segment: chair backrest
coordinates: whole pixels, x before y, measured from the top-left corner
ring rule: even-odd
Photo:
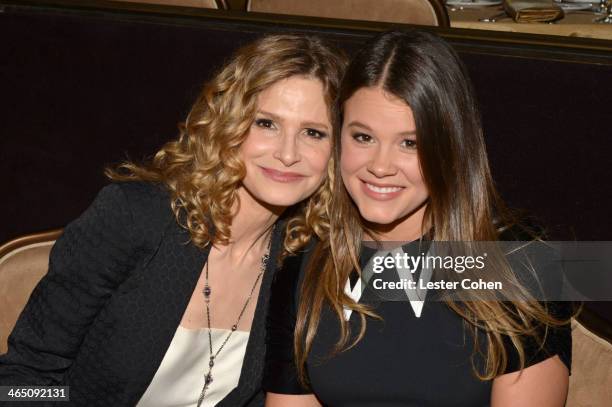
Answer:
[[[449,27],[449,18],[445,7],[441,0],[313,0],[249,0],[247,4],[247,11],[332,18],[424,25],[445,27]]]
[[[191,7],[195,7],[215,9],[219,9],[219,2],[216,0],[114,0],[117,1],[121,1],[135,3],[140,3],[157,4],[175,6]]]
[[[572,373],[570,377],[569,389],[566,407],[582,407],[609,406],[612,400],[612,344],[609,338],[589,329],[580,321],[572,320]]]
[[[0,246],[0,354],[7,352],[7,339],[30,296],[35,286],[48,270],[49,254],[54,243],[61,233],[61,229],[48,232],[28,235],[10,241]]]

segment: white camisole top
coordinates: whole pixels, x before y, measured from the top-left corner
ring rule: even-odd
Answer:
[[[209,359],[210,353],[208,333],[208,329],[189,329],[179,326],[167,351],[153,379],[138,403],[136,407],[195,407],[204,384],[204,378],[209,368]],[[208,389],[202,406],[211,407],[217,404],[237,386],[249,337],[249,332],[243,331],[235,331],[230,338],[216,360],[212,372],[213,380]],[[213,348],[213,352],[217,351],[231,330],[211,328],[211,332]]]

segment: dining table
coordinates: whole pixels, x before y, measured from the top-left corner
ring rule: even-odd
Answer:
[[[447,7],[451,28],[461,28],[537,34],[603,39],[612,40],[612,24],[607,24],[595,22],[606,15],[598,11],[599,2],[595,2],[584,7],[572,7],[584,9],[578,10],[564,9],[564,17],[554,22],[533,22],[527,23],[514,21],[505,11],[501,1],[447,1]],[[567,2],[568,6],[580,4],[576,2]],[[555,4],[563,7],[563,2],[556,2]]]

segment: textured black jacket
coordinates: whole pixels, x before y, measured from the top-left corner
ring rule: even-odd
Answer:
[[[169,346],[182,317],[208,255],[208,250],[201,250],[189,242],[189,233],[178,225],[170,208],[170,197],[160,186],[148,183],[128,182],[106,186],[83,215],[69,225],[52,249],[48,272],[36,287],[8,340],[8,352],[0,357],[0,385],[70,385],[70,402],[57,402],[61,406],[134,406],[148,387]],[[271,282],[277,263],[271,260],[264,275],[238,386],[218,406],[263,405],[263,394],[260,389],[265,351],[265,323]],[[282,228],[276,227],[272,239],[270,258],[276,259],[282,244]]]

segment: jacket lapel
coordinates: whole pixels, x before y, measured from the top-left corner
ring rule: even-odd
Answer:
[[[142,375],[139,381],[138,390],[135,394],[134,404],[138,401],[152,380],[166,353],[191,297],[209,253],[210,248],[200,249],[190,242],[189,233],[175,222],[170,222],[155,254],[142,273],[142,283],[144,288],[141,292],[141,297],[138,301],[140,306],[137,319],[141,325],[138,329],[139,341],[144,348],[140,356],[147,355],[138,361],[141,366]]]

